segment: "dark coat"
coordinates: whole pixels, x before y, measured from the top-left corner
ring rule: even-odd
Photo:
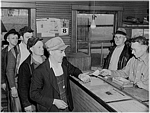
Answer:
[[[31,82],[30,93],[31,99],[32,99],[37,102],[37,105],[38,111],[43,112],[57,112],[60,110],[54,105],[53,104],[53,100],[56,99],[60,99],[59,89],[57,84],[57,80],[53,70],[50,66],[49,60],[46,60],[45,62],[36,69],[35,70],[33,74],[33,76]],[[66,89],[66,93],[67,99],[68,108],[71,112],[73,109],[73,103],[71,91],[69,80],[69,75],[76,76],[77,78],[79,74],[82,73],[81,70],[80,70],[72,65],[72,64],[68,62],[66,58],[64,58],[62,64],[62,66],[64,74],[64,80]]]
[[[4,48],[1,52],[1,84],[6,83],[6,74],[7,60],[8,50],[8,46]]]
[[[21,103],[23,108],[29,106],[33,104],[34,106],[35,104],[35,102],[31,100],[29,94],[31,79],[34,68],[32,64],[31,63],[31,55],[29,55],[26,60],[22,63],[19,69],[18,78],[18,91]]]
[[[122,52],[121,53],[119,58],[117,70],[121,69],[126,66],[126,65],[128,61],[132,56],[130,47],[128,46],[130,45],[125,45]],[[112,54],[116,47],[117,46],[111,48],[109,53],[105,59],[103,68],[106,69],[110,68],[109,67],[110,62]]]

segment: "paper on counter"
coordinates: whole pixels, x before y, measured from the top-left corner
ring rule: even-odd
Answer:
[[[119,112],[148,112],[148,107],[147,107],[139,102],[135,100],[129,100],[127,101],[123,101],[111,103],[108,103],[108,105],[109,105],[113,108]]]
[[[98,76],[100,72],[101,71],[97,70],[92,73],[90,74],[97,76]]]

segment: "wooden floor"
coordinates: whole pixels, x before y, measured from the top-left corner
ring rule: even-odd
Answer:
[[[1,104],[2,108],[1,106],[1,112],[8,112],[8,106],[7,103],[8,105],[7,99],[8,101],[6,94],[6,90],[5,92],[2,88],[1,91]]]

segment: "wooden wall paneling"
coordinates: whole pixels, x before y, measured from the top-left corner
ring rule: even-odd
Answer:
[[[77,11],[73,10],[72,13],[72,31],[71,44],[71,48],[72,52],[77,52],[77,21],[76,14],[77,16]]]

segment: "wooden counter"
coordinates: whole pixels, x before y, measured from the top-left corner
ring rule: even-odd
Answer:
[[[137,88],[129,88],[121,90],[112,83],[109,81],[104,80],[99,77],[91,77],[91,82],[87,83],[83,83],[83,82],[76,78],[71,76],[70,79],[70,81],[72,93],[74,104],[74,112],[116,112],[148,112],[149,110],[149,105],[147,104],[149,100],[148,96],[148,92],[145,90],[144,90]]]

